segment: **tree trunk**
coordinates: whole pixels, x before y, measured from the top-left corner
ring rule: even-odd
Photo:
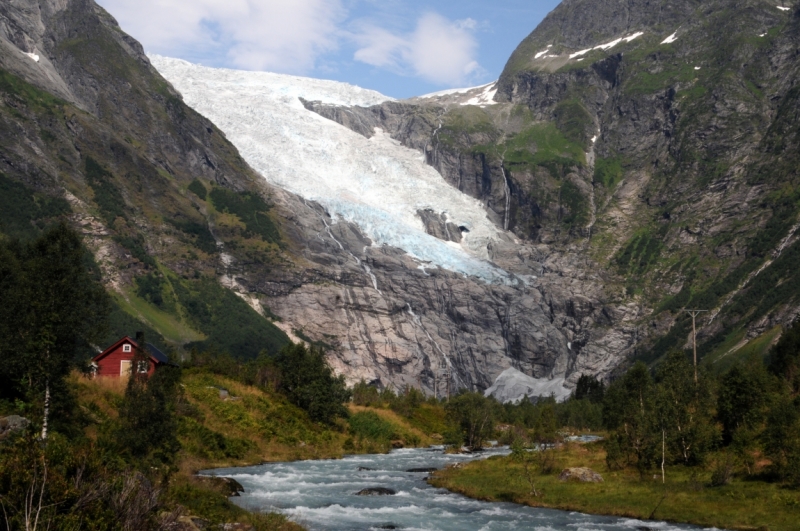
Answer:
[[[48,431],[48,426],[50,403],[50,395],[49,378],[46,382],[45,398],[44,403],[43,425],[42,428],[41,437],[43,441],[47,441]]]
[[[662,484],[666,483],[665,482],[665,431],[666,430],[662,429],[662,460],[661,464],[662,478]]]

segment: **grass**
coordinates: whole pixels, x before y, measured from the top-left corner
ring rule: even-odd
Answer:
[[[154,305],[137,296],[133,291],[129,290],[125,297],[115,293],[111,293],[114,299],[124,311],[135,318],[143,320],[155,329],[167,340],[178,345],[194,341],[203,341],[206,337],[181,321],[171,314],[159,309]]]
[[[555,179],[560,179],[564,170],[572,167],[585,165],[585,154],[582,146],[575,142],[571,141],[552,123],[542,123],[534,125],[509,139],[504,146],[506,148],[505,163],[513,170],[541,166],[547,168]]]
[[[709,487],[711,471],[706,469],[697,472],[681,467],[668,467],[664,486],[659,475],[655,480],[651,474],[643,478],[634,470],[609,471],[605,463],[605,453],[601,443],[589,445],[569,445],[556,452],[557,467],[554,473],[535,477],[539,497],[532,496],[521,466],[507,457],[494,457],[484,461],[476,461],[459,468],[449,468],[436,473],[431,480],[432,484],[478,499],[519,503],[532,506],[642,519],[664,520],[739,530],[787,531],[796,530],[800,515],[800,493],[782,488],[775,484],[739,477],[725,487]],[[575,466],[586,466],[602,474],[605,481],[599,484],[589,483],[561,482],[557,476],[561,469]]]
[[[169,502],[184,507],[184,514],[203,518],[213,525],[232,522],[252,524],[257,531],[295,531],[303,528],[276,514],[251,514],[227,500],[229,493],[220,484],[196,477],[197,471],[212,468],[252,465],[256,463],[344,457],[347,440],[352,441],[347,453],[359,453],[391,450],[393,441],[401,440],[405,445],[430,445],[434,440],[403,417],[390,410],[351,406],[351,422],[342,420],[335,427],[312,423],[305,412],[287,402],[283,396],[263,389],[245,385],[227,378],[194,370],[185,370],[181,382],[182,396],[177,406],[179,426],[178,435],[182,448],[178,456],[177,471],[171,478],[167,495]],[[86,435],[91,438],[114,425],[127,385],[127,379],[101,378],[90,379],[73,372],[68,381],[78,405],[88,424]],[[433,408],[423,404],[416,412],[422,412],[415,422],[434,425],[439,421]],[[228,399],[220,398],[220,387],[230,392]],[[359,438],[359,445],[351,444],[354,438]]]
[[[739,330],[732,332],[724,342],[712,352],[706,355],[702,361],[715,373],[724,373],[734,365],[742,361],[747,360],[754,356],[761,358],[767,355],[770,348],[782,332],[782,327],[779,325],[748,341],[740,347],[736,348],[745,336],[746,330]]]

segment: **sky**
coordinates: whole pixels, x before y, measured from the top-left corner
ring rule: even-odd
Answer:
[[[142,43],[146,51],[213,67],[275,72],[342,81],[374,90],[395,98],[404,98],[448,88],[476,86],[496,80],[513,50],[560,1],[556,0],[285,0],[98,0],[118,21],[124,30]]]

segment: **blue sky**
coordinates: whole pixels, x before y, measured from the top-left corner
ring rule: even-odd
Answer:
[[[120,23],[123,29],[142,42],[148,52],[180,58],[210,66],[278,72],[344,81],[399,98],[422,94],[446,88],[479,85],[496,80],[513,49],[558,4],[558,0],[471,0],[427,2],[422,0],[98,0]]]

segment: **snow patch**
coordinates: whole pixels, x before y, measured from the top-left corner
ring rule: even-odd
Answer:
[[[546,55],[549,50],[552,46],[552,44],[550,45],[548,45],[545,50],[542,51],[535,54],[534,59],[538,59],[541,57]]]
[[[776,6],[777,8],[778,9],[782,11],[788,11],[792,8],[780,6]]]
[[[469,105],[484,106],[497,104],[494,100],[494,96],[496,95],[497,91],[496,83],[487,86],[481,93],[467,101],[461,104],[462,106]]]
[[[596,141],[598,137],[597,135],[596,135],[592,137],[591,141],[593,144],[597,142]]]
[[[416,98],[424,99],[433,98],[458,94],[465,94],[471,91],[479,89],[484,89],[492,86],[496,84],[496,82],[492,82],[487,84],[475,87],[461,88],[449,89],[418,96]]]
[[[701,69],[701,67],[697,66],[696,67],[695,65],[694,70],[696,70],[696,71]]]
[[[489,263],[487,245],[499,238],[499,231],[489,220],[481,203],[449,185],[437,171],[426,164],[418,152],[405,147],[378,129],[371,140],[304,108],[298,98],[348,106],[371,106],[391,99],[378,93],[343,83],[262,72],[249,72],[203,67],[180,60],[153,55],[150,62],[183,94],[186,103],[213,121],[237,148],[245,160],[269,182],[325,207],[335,222],[342,220],[353,222],[376,244],[396,246],[422,262],[430,262],[429,268],[439,267],[492,282],[509,282],[508,274]],[[427,234],[416,212],[424,209],[447,214],[447,219],[470,230],[459,245],[454,246]]]
[[[767,33],[763,33],[757,36],[761,37],[765,37],[767,34]]]
[[[484,396],[492,396],[502,403],[518,403],[526,397],[549,397],[553,394],[558,402],[566,400],[572,392],[564,386],[565,381],[564,377],[551,379],[531,377],[514,368],[508,368],[499,375],[492,386],[485,391]]]
[[[675,42],[677,39],[677,29],[676,32],[675,32],[666,38],[660,43],[662,44],[669,44]]]
[[[40,60],[40,56],[34,53],[27,53],[23,52],[23,53],[34,61],[38,63]]]
[[[605,51],[615,46],[621,42],[630,42],[644,34],[644,32],[638,32],[628,36],[619,38],[607,43],[598,45],[593,47],[570,54],[569,58],[572,59],[582,56],[591,51],[600,49]]]

